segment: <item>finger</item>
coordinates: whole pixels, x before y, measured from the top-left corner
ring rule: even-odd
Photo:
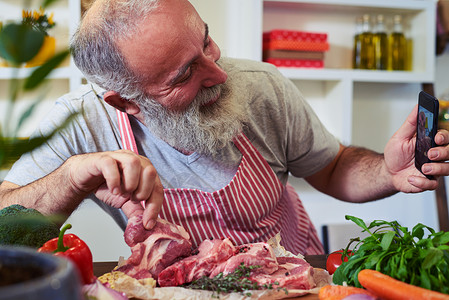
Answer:
[[[146,165],[141,168],[141,172],[139,180],[139,184],[135,190],[133,196],[133,200],[137,202],[146,201],[150,196],[154,187],[156,180],[159,180],[157,172],[151,163],[147,162]]]
[[[131,201],[126,201],[122,206],[121,208],[125,215],[129,218],[140,215],[143,215],[144,211],[144,210],[141,204]]]
[[[438,130],[438,131],[435,137],[435,143],[438,145],[445,145],[449,144],[449,132],[446,130]]]
[[[397,132],[395,133],[395,137],[401,139],[409,139],[415,135],[416,131],[417,121],[418,105],[415,105],[413,109]]]
[[[117,195],[121,193],[121,175],[119,167],[116,161],[108,156],[102,155],[99,160],[95,159],[97,163],[97,167],[100,171],[105,181],[108,188],[112,194]]]
[[[436,147],[429,149],[428,154],[428,158],[433,161],[445,161],[449,159],[449,149],[446,145],[446,147],[439,146],[441,147]]]
[[[137,189],[140,183],[140,179],[142,167],[140,158],[138,156],[126,154],[120,158],[120,164],[122,171],[122,182],[123,190],[131,195]]]
[[[420,192],[428,190],[433,190],[437,188],[438,184],[437,180],[431,180],[427,178],[424,176],[417,176],[413,175],[408,177],[408,181],[411,185],[415,187],[415,190],[412,190],[413,193]]]
[[[434,176],[448,176],[449,174],[449,163],[445,163],[442,162],[438,163],[427,163],[422,166],[422,170],[424,174]]]
[[[143,160],[143,163],[147,165],[142,168],[141,173],[139,180],[139,185],[133,194],[132,199],[134,203],[139,203],[143,202],[144,209],[143,214],[143,223],[145,228],[149,230],[153,228],[156,223],[159,213],[163,203],[163,187],[158,176],[157,172],[151,163],[147,160]]]
[[[145,208],[143,216],[143,223],[146,229],[152,229],[156,223],[161,208],[164,201],[164,189],[157,173],[153,166],[149,164],[144,170],[142,174],[141,181],[141,188],[138,192],[140,197],[137,199],[144,202],[144,206]]]
[[[153,228],[155,225],[160,211],[164,200],[164,194],[163,187],[158,178],[156,182],[155,180],[155,184],[149,199],[145,203],[145,208],[143,216],[143,223],[145,228],[149,230]]]

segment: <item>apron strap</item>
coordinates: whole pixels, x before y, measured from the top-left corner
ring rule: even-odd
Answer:
[[[123,149],[128,150],[130,150],[137,154],[138,154],[138,152],[133,132],[130,123],[129,119],[128,114],[117,109],[116,110],[118,122],[118,125],[122,142],[123,148]]]
[[[128,114],[117,109],[116,110],[118,122],[118,125],[122,142],[122,148],[126,150],[130,150],[139,155],[138,150],[136,144],[135,139],[130,123],[129,119]],[[141,201],[141,205],[145,208],[145,201]]]

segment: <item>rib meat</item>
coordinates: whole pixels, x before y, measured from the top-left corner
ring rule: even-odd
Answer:
[[[213,240],[205,240],[198,246],[198,254],[188,257],[166,268],[159,274],[158,283],[161,286],[176,286],[191,282],[204,276],[209,276],[217,266],[226,262],[235,254],[236,248],[229,239],[221,240],[215,239]]]
[[[278,257],[277,260],[279,268],[274,273],[266,273],[260,272],[251,275],[250,280],[257,282],[259,286],[270,285],[274,288],[280,287],[290,289],[299,289],[308,290],[316,286],[313,277],[313,268],[304,259],[293,257]]]
[[[159,218],[155,226],[152,230],[146,230],[143,225],[142,216],[137,216],[129,219],[124,235],[125,241],[131,249],[131,255],[126,261],[125,265],[121,266],[118,270],[138,279],[152,277],[156,279],[161,271],[175,262],[190,255],[192,246],[190,241],[190,237],[183,227],[175,225]]]

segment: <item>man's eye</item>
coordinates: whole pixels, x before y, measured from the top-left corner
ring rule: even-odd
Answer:
[[[205,40],[204,45],[204,49],[206,49],[210,44],[210,37],[209,37]]]
[[[178,83],[181,83],[186,81],[191,77],[192,73],[191,68],[189,68],[184,74],[183,76],[179,78]]]

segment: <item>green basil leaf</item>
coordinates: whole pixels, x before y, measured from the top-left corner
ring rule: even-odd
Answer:
[[[371,269],[375,267],[383,255],[385,253],[381,252],[374,252],[370,254],[365,261],[365,264],[366,268]]]
[[[419,286],[420,286],[427,289],[431,289],[431,283],[430,279],[426,270],[422,270],[421,274],[420,275],[420,281],[421,281]]]
[[[425,270],[428,269],[433,266],[440,261],[443,256],[443,251],[439,249],[435,248],[431,248],[427,250],[427,255],[426,255],[422,264],[422,268]]]
[[[413,229],[412,230],[412,236],[418,238],[418,239],[422,239],[424,235],[424,225],[420,223],[416,225],[415,225]]]
[[[435,233],[433,241],[435,246],[447,244],[449,243],[449,232],[442,232],[442,231],[438,233]]]
[[[396,234],[394,231],[390,231],[390,232],[385,233],[382,238],[381,242],[381,246],[383,250],[388,250]]]
[[[357,225],[368,232],[369,232],[368,228],[363,220],[359,218],[353,216],[347,215],[344,217],[348,220],[350,220],[352,221]]]

